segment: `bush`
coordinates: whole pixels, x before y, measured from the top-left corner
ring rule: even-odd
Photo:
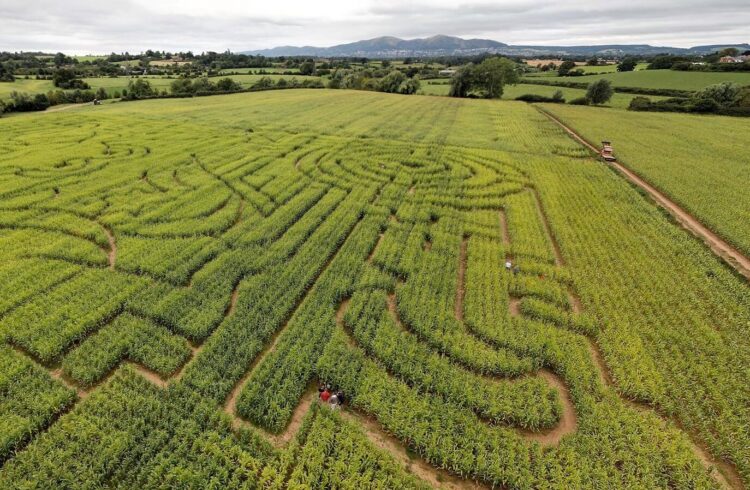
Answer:
[[[83,90],[91,88],[87,83],[80,79],[76,79],[76,74],[73,70],[67,69],[58,69],[53,76],[53,85],[62,89],[76,89]]]
[[[617,69],[618,72],[629,72],[634,71],[637,65],[637,59],[631,57],[627,57],[618,64]]]
[[[638,96],[633,98],[630,102],[628,109],[635,111],[648,111],[651,106],[651,100],[645,97]]]
[[[580,97],[570,101],[569,104],[574,105],[589,105],[589,100],[585,97]]]
[[[591,104],[598,105],[608,102],[612,97],[614,93],[611,82],[605,79],[600,79],[590,84],[587,89],[586,98]]]
[[[530,103],[540,102],[553,103],[565,103],[565,99],[564,99],[561,91],[557,91],[552,97],[549,97],[537,94],[524,94],[516,98],[515,100],[522,101]]]
[[[569,60],[563,62],[558,69],[558,75],[561,76],[568,76],[569,72],[575,68],[576,66],[575,62]]]
[[[711,100],[724,107],[728,107],[734,105],[737,98],[740,92],[740,87],[738,84],[729,82],[724,82],[717,84],[708,86],[696,93],[695,98],[703,100]]]
[[[123,90],[123,98],[129,100],[133,100],[147,98],[157,96],[158,92],[152,88],[151,84],[147,80],[138,78],[136,81],[131,80],[128,84],[127,91]]]

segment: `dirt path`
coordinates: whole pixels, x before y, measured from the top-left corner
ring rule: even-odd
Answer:
[[[446,471],[436,468],[418,456],[409,453],[398,439],[384,431],[374,417],[343,409],[340,413],[343,417],[359,424],[368,438],[375,446],[385,450],[405,466],[407,470],[436,488],[451,489],[476,489],[489,488],[480,485],[470,480],[465,480],[452,475]],[[336,325],[346,332],[347,343],[353,348],[358,348],[344,323],[344,318],[351,299],[347,298],[341,302],[336,313]],[[399,318],[396,305],[395,293],[390,293],[388,297],[388,308],[394,320],[401,329],[405,329]]]
[[[734,466],[714,457],[701,445],[694,441],[698,438],[681,428],[689,443],[695,456],[709,472],[716,482],[723,488],[729,490],[745,490],[743,482]],[[634,402],[622,396],[614,387],[613,380],[598,346],[594,340],[586,337],[589,350],[601,382],[615,391],[626,405],[638,410],[655,414],[665,421],[673,422],[677,427],[681,427],[677,418],[663,416],[649,405]],[[560,248],[551,232],[550,226],[545,214],[537,190],[533,189],[540,217],[555,252],[556,263],[559,267],[565,265]],[[641,186],[671,213],[676,215],[667,205],[670,201],[658,191],[617,163],[616,167],[624,173],[633,175],[640,182],[632,181],[637,185]],[[543,110],[539,110],[560,126],[572,137],[588,148],[597,153],[597,149],[555,117]],[[574,313],[580,313],[584,310],[580,299],[573,290],[569,290],[569,296],[572,309]],[[750,278],[750,260],[746,259],[748,267],[744,270],[740,269],[740,264],[731,262],[725,257],[719,254],[723,258],[733,267],[746,277]],[[688,214],[672,203],[678,209],[707,232],[711,235],[715,236]],[[662,196],[666,204],[661,203],[657,196]],[[697,233],[688,227],[686,223],[681,221],[688,230]],[[708,238],[699,234],[703,239]]]
[[[559,395],[562,406],[562,412],[560,421],[552,430],[540,432],[520,431],[526,439],[535,441],[545,446],[557,446],[564,436],[574,433],[577,429],[577,418],[575,408],[572,402],[568,388],[559,376],[546,369],[542,369],[537,373],[546,380],[549,385],[556,389]]]
[[[108,258],[108,262],[110,270],[115,270],[115,265],[117,252],[117,248],[115,238],[113,233],[110,228],[104,225],[101,225],[107,237],[109,245],[109,250],[104,249],[107,254]]]
[[[646,181],[621,164],[615,161],[608,163],[633,184],[646,191],[660,206],[666,210],[687,230],[704,241],[712,251],[746,278],[750,280],[750,259],[738,250],[725,241],[676,203]],[[551,120],[564,129],[567,134],[598,155],[599,150],[555,116],[542,109],[538,109]]]
[[[444,470],[436,468],[418,456],[409,453],[398,439],[384,431],[380,424],[372,418],[358,412],[343,409],[340,414],[345,419],[356,424],[363,429],[369,441],[377,447],[387,452],[404,466],[406,470],[436,488],[451,490],[476,490],[490,488],[470,480],[466,480],[455,476]]]
[[[503,246],[507,248],[506,253],[506,257],[510,257],[510,250],[511,243],[509,229],[508,227],[506,214],[504,210],[500,209],[498,212],[499,216],[499,220],[501,232],[502,242]]]
[[[509,302],[509,312],[511,316],[516,317],[521,315],[520,304],[521,300],[518,298],[514,297],[510,297]]]
[[[90,105],[90,103],[82,103],[80,104],[63,104],[54,106],[48,108],[41,113],[50,113],[59,112],[87,105]]]

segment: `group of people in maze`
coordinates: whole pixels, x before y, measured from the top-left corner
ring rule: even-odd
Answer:
[[[319,398],[322,403],[328,403],[333,410],[343,407],[345,400],[345,396],[342,390],[334,390],[330,383],[320,384],[318,390],[319,394]]]

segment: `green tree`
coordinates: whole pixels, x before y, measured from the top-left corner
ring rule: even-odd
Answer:
[[[157,93],[148,81],[140,78],[134,81],[132,80],[128,83],[127,92],[127,98],[132,100],[133,99],[138,99],[150,97],[157,95]]]
[[[382,68],[389,68],[391,65],[391,61],[387,60],[383,60],[381,63]]]
[[[631,57],[626,57],[618,64],[617,68],[618,72],[629,72],[634,71],[637,65],[638,59]]]
[[[712,100],[721,106],[726,107],[731,106],[735,104],[740,93],[741,88],[738,84],[730,82],[724,82],[717,84],[708,86],[697,92],[694,98],[698,100]]]
[[[415,78],[408,78],[399,86],[399,93],[404,94],[414,94],[418,92],[421,86],[419,79]]]
[[[401,85],[406,79],[406,75],[401,72],[397,70],[394,70],[380,80],[379,87],[379,91],[391,93],[398,93]]]
[[[170,86],[170,90],[172,94],[181,95],[189,94],[193,93],[192,81],[187,78],[180,78],[172,82]]]
[[[739,92],[735,100],[735,104],[739,107],[746,108],[750,108],[750,86],[744,86]]]
[[[474,65],[470,63],[457,70],[452,77],[449,92],[449,96],[454,97],[467,97],[474,83]]]
[[[609,80],[601,79],[590,84],[587,89],[586,100],[590,103],[596,105],[604,104],[610,100],[614,93],[611,82]]]
[[[302,63],[299,67],[299,71],[301,75],[314,75],[315,73],[315,63],[312,61],[307,61]]]
[[[514,62],[506,58],[491,57],[486,59],[476,67],[474,77],[477,87],[484,97],[490,99],[502,97],[504,85],[509,84],[516,84],[519,80],[519,76]]]
[[[15,81],[15,78],[11,70],[5,67],[4,63],[0,63],[0,82],[11,82]]]
[[[568,60],[566,61],[565,61],[559,66],[558,71],[558,75],[561,76],[567,76],[569,72],[575,68],[576,66],[575,62]]]
[[[739,53],[739,49],[732,47],[728,47],[730,48],[725,48],[720,51],[718,53],[720,57],[728,56],[732,57],[736,57]]]
[[[242,86],[237,82],[231,78],[227,77],[219,80],[216,84],[217,90],[224,92],[230,92],[242,90]]]

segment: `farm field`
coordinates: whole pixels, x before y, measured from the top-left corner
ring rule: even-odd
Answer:
[[[750,385],[750,285],[609,168],[599,162],[533,106],[517,102],[405,96],[346,90],[286,90],[190,99],[168,99],[72,108],[64,112],[0,118],[0,488],[28,488],[84,481],[88,487],[289,488],[742,488],[750,483]],[[345,409],[333,412],[315,401],[318,382],[330,383],[348,395]]]
[[[734,72],[688,72],[669,70],[639,70],[631,72],[620,72],[590,75],[582,77],[575,77],[543,76],[542,79],[569,82],[590,83],[599,79],[609,79],[615,87],[631,87],[651,89],[670,89],[696,91],[707,86],[727,81],[737,83],[741,85],[750,85],[750,73]]]
[[[750,121],[742,118],[721,117],[701,117],[679,114],[620,111],[599,111],[578,107],[560,107],[554,103],[543,106],[570,125],[591,142],[612,140],[619,161],[654,185],[719,235],[750,256],[750,194],[745,190],[750,179],[750,153],[744,140],[739,135],[750,134]]]
[[[551,97],[556,91],[560,90],[567,102],[586,95],[586,90],[573,88],[528,84],[520,83],[516,85],[508,85],[504,87],[503,99],[508,100],[513,100],[517,97],[526,94],[536,94]],[[431,84],[430,81],[437,81],[433,79],[423,81],[420,90],[426,95],[435,95],[448,96],[450,86],[449,83]],[[625,109],[629,106],[631,100],[638,95],[633,94],[615,93],[607,106]],[[659,96],[649,96],[648,98],[655,101],[668,98]]]
[[[0,83],[0,99],[7,99],[13,91],[32,94],[37,93],[46,93],[57,89],[50,80],[19,79],[11,83]],[[105,88],[109,94],[127,89],[128,83],[137,78],[129,77],[91,77],[82,79],[94,90]],[[234,79],[244,87],[248,88],[263,77],[267,77],[275,81],[282,78],[289,80],[295,78],[300,81],[308,79],[320,79],[320,77],[296,75],[280,75],[271,73],[267,75],[252,75],[248,74],[230,75],[222,75],[209,78],[214,82],[227,77]],[[170,85],[176,78],[169,78],[158,76],[142,76],[156,89],[169,91]]]
[[[44,93],[55,89],[52,80],[46,80],[26,79],[20,78],[13,82],[0,82],[0,100],[4,99],[8,99],[13,91],[32,94],[35,93]]]

